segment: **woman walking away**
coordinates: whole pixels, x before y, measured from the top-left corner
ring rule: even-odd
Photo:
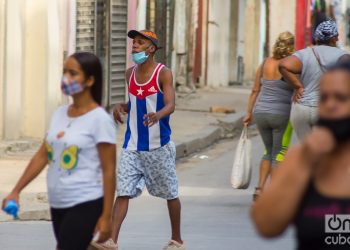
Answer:
[[[244,125],[247,126],[251,123],[253,116],[265,146],[265,152],[260,164],[259,184],[255,189],[253,197],[254,201],[258,197],[264,187],[268,177],[271,173],[272,167],[276,167],[283,158],[291,139],[292,129],[289,120],[293,90],[283,79],[278,69],[280,60],[290,55],[294,52],[294,36],[289,32],[282,32],[279,36],[274,45],[272,57],[266,59],[258,69],[256,75],[255,83],[250,96],[248,106],[247,113],[243,121]]]
[[[18,203],[20,192],[49,164],[47,179],[49,200],[54,234],[57,241],[57,250],[86,250],[93,237],[94,230],[99,231],[99,241],[104,242],[111,236],[111,216],[115,190],[116,134],[114,122],[104,109],[100,107],[101,103],[103,86],[101,63],[97,57],[90,53],[82,52],[74,54],[68,58],[64,65],[63,76],[61,86],[63,93],[73,97],[73,104],[59,107],[53,115],[44,141],[38,152],[34,156],[21,177],[12,191],[3,201],[3,208],[11,199]]]
[[[296,236],[299,250],[328,250],[349,249],[348,217],[350,206],[350,109],[350,69],[349,64],[335,66],[322,76],[320,84],[319,119],[312,132],[303,139],[302,143],[289,149],[283,162],[276,171],[270,183],[252,208],[252,217],[259,232],[266,237],[274,237],[283,233],[288,226],[294,224],[296,229]]]
[[[291,123],[300,142],[305,135],[309,133],[317,120],[317,108],[319,96],[319,82],[322,75],[327,71],[327,67],[334,64],[340,59],[345,56],[347,52],[336,47],[338,39],[338,32],[336,22],[330,20],[320,23],[314,33],[314,38],[316,45],[299,51],[281,61],[280,66],[280,70],[283,76],[289,84],[294,87],[295,91],[294,102],[291,111]]]

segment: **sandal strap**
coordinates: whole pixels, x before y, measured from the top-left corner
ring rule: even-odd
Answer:
[[[174,245],[178,247],[181,247],[183,245],[178,242],[174,240],[170,240],[168,244],[169,245]]]

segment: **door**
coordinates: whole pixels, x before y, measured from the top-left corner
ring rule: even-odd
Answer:
[[[76,18],[77,22],[76,33],[76,51],[85,51],[94,53],[100,58],[104,71],[104,93],[103,102],[104,106],[109,107],[119,102],[125,102],[125,94],[126,92],[125,79],[127,43],[127,21],[128,5],[127,0],[77,0],[77,14]]]

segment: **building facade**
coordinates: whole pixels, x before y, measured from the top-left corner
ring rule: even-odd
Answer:
[[[4,95],[4,63],[5,55],[4,57],[5,49],[5,0],[0,0],[0,101],[0,141],[2,137],[3,139],[4,127],[4,103],[3,99]]]
[[[33,137],[38,138],[44,136],[48,121],[48,116],[57,106],[61,98],[59,90],[59,81],[62,70],[63,55],[61,48],[63,43],[59,36],[63,29],[60,25],[59,16],[60,1],[30,0],[23,1],[17,0],[2,1],[3,13],[1,16],[3,25],[0,33],[2,38],[2,53],[0,57],[3,73],[0,72],[2,87],[2,106],[1,111],[2,116],[1,123],[2,138],[11,140],[23,137]]]
[[[279,33],[289,31],[296,34],[297,50],[310,44],[312,29],[313,13],[319,5],[315,2],[324,2],[327,15],[333,16],[339,24],[340,46],[345,47],[349,46],[349,31],[350,13],[348,0],[293,0],[289,1],[269,0],[106,0],[0,0],[0,98],[0,139],[11,140],[22,138],[43,138],[53,110],[69,100],[60,93],[60,79],[65,58],[76,51],[89,51],[97,54],[103,63],[105,84],[103,103],[107,108],[126,100],[125,69],[132,66],[131,53],[132,41],[126,37],[128,29],[150,29],[158,34],[163,49],[158,51],[156,56],[157,60],[167,65],[174,72],[174,83],[179,91],[190,90],[203,86],[211,87],[250,84],[254,81],[256,69],[266,56],[271,55],[272,47]]]
[[[118,102],[125,100],[126,89],[124,75],[127,64],[127,41],[126,34],[128,27],[128,0],[123,0],[0,0],[0,98],[0,139],[9,140],[15,140],[25,138],[43,138],[53,111],[60,105],[69,101],[61,94],[60,85],[63,63],[66,57],[76,51],[89,51],[97,54],[103,63],[105,74],[104,106],[108,107]]]

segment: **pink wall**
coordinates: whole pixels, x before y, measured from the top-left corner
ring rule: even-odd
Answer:
[[[137,19],[137,4],[138,0],[128,0],[128,30],[135,29],[136,29]],[[133,64],[131,57],[132,44],[131,39],[127,38],[127,67],[131,67]]]
[[[296,49],[299,50],[305,48],[305,34],[306,28],[305,30],[307,15],[307,0],[299,0],[297,1],[296,12],[296,29],[295,33],[296,39]]]

